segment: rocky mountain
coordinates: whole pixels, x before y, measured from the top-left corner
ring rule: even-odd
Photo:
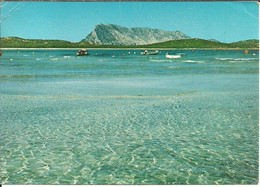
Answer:
[[[96,25],[93,31],[84,39],[81,42],[100,45],[142,45],[155,43],[173,40],[186,39],[190,39],[190,37],[186,35],[179,31],[174,31],[174,32],[148,28],[128,28],[116,25],[110,24],[105,25],[103,24],[100,24]]]

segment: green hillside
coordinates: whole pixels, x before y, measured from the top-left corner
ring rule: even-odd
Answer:
[[[49,40],[31,39],[26,39],[15,37],[8,37],[4,38],[1,38],[0,41],[0,46],[3,48],[65,48],[84,47],[89,47],[92,45],[88,44],[83,44],[75,42],[72,42],[60,40]]]
[[[242,48],[259,48],[259,40],[244,40],[246,41],[242,41],[231,43],[232,46]]]
[[[175,40],[159,43],[147,45],[143,45],[143,47],[152,48],[189,48],[231,48],[233,47],[231,44],[223,43],[215,41],[212,41],[200,39],[195,38],[197,39],[191,39]]]
[[[222,43],[217,41],[211,40],[205,40],[196,38],[194,39],[189,39],[175,40],[164,42],[146,45],[133,45],[129,46],[115,45],[96,45],[80,42],[72,42],[60,40],[50,40],[30,39],[26,39],[15,37],[8,37],[4,38],[0,38],[0,47],[3,48],[159,48],[164,48],[191,49],[195,48],[210,49],[223,49],[238,48],[242,49],[259,48],[259,40],[250,40],[242,41],[231,43]]]

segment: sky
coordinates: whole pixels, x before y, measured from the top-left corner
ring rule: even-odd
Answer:
[[[146,27],[170,31],[180,31],[188,35],[193,38],[210,39],[215,39],[219,41],[228,43],[238,41],[250,39],[259,39],[259,11],[257,2],[45,2],[1,2],[1,37],[15,36],[27,39],[56,39],[77,42],[83,39],[93,30],[95,25],[100,24],[114,24],[127,27]]]

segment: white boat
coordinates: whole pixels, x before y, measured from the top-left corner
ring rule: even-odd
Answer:
[[[181,54],[173,55],[169,55],[167,52],[165,57],[171,59],[181,58]]]

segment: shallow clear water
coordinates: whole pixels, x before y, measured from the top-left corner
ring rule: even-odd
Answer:
[[[0,184],[254,184],[258,183],[258,131],[258,51],[250,51],[249,56],[240,51],[216,51],[212,50],[178,51],[163,51],[157,56],[141,56],[139,51],[113,50],[90,50],[90,56],[75,57],[76,50],[17,50],[9,51],[5,50],[0,58],[0,143],[1,149]],[[165,52],[172,53],[186,53],[181,59],[165,59]]]

